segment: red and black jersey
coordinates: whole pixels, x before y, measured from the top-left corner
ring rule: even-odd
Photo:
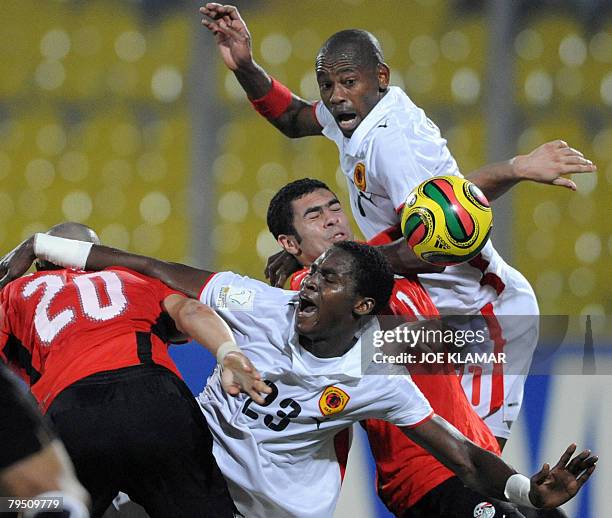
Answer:
[[[164,366],[180,376],[166,349],[171,320],[163,311],[162,302],[169,294],[177,293],[159,281],[122,268],[115,267],[97,272],[85,272],[68,269],[43,271],[20,278],[7,285],[0,293],[0,358],[10,365],[30,386],[43,411],[63,389],[78,380],[95,373],[141,364],[153,363]]]

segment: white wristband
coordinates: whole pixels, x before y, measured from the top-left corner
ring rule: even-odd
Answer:
[[[67,267],[84,270],[93,243],[62,238],[41,233],[36,233],[34,239],[34,252],[37,257],[48,261],[58,266]]]
[[[517,473],[510,476],[506,483],[504,493],[507,499],[512,503],[531,508],[536,508],[529,498],[529,494],[531,486],[531,482],[530,479],[523,475]]]
[[[216,356],[218,364],[222,365],[224,357],[231,352],[241,352],[240,348],[235,342],[231,341],[226,341],[217,349]]]

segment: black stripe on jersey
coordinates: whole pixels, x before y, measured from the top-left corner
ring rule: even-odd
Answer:
[[[30,379],[30,385],[35,384],[40,379],[41,375],[33,366],[31,353],[16,336],[10,334],[3,349],[3,353],[7,363],[11,363],[23,368]]]
[[[137,350],[137,354],[139,359],[142,364],[147,365],[151,365],[154,363],[152,359],[152,350],[151,333],[136,331]]]

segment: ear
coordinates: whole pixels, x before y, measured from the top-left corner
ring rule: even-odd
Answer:
[[[359,316],[364,316],[371,313],[374,309],[375,305],[375,300],[370,297],[364,297],[357,301],[357,302],[353,308],[353,312]]]
[[[277,241],[279,244],[285,251],[294,256],[300,255],[302,251],[296,238],[292,235],[288,235],[280,234],[277,239]]]
[[[377,71],[378,83],[379,91],[382,92],[387,90],[389,86],[390,74],[390,70],[389,66],[385,63],[380,63],[377,67]]]

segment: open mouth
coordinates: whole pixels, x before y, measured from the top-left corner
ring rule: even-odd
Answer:
[[[338,242],[346,240],[346,234],[343,232],[336,232],[338,233],[334,233],[331,237],[331,241],[335,243],[336,242]]]
[[[298,315],[300,316],[307,317],[311,316],[316,313],[318,308],[315,303],[301,295],[299,297]]]
[[[351,130],[355,128],[357,124],[357,115],[354,113],[341,113],[336,116],[337,123],[341,129],[346,130]]]

